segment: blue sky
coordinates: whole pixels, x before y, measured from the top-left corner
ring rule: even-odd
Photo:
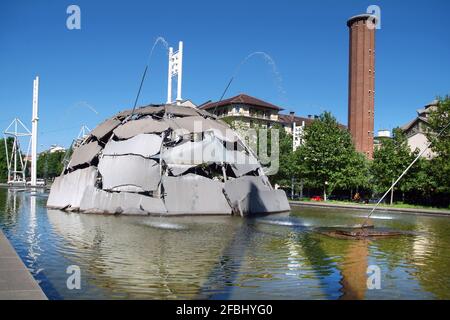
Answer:
[[[31,127],[32,82],[35,75],[40,75],[40,151],[53,144],[69,145],[83,123],[92,128],[101,121],[120,110],[132,107],[142,73],[155,38],[162,36],[174,47],[182,39],[185,45],[183,88],[183,97],[198,103],[219,98],[230,77],[244,58],[255,51],[264,51],[274,59],[279,75],[274,74],[273,69],[261,56],[255,56],[242,66],[227,94],[229,96],[244,92],[277,104],[300,115],[318,114],[325,110],[331,111],[342,123],[347,124],[348,64],[348,33],[346,21],[350,16],[365,12],[368,5],[375,4],[381,7],[381,30],[377,30],[376,47],[375,129],[390,128],[404,124],[416,115],[415,111],[437,96],[450,93],[450,29],[448,25],[450,2],[445,0],[409,1],[320,0],[316,1],[210,1],[92,1],[69,1],[1,1],[0,11],[0,128],[4,129],[15,116],[19,117]],[[148,77],[144,85],[139,104],[164,102],[166,97],[167,65],[165,48],[159,44],[152,57]],[[81,7],[81,30],[66,29],[67,8],[71,3]]]

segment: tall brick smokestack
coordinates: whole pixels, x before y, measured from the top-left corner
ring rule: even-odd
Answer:
[[[350,18],[347,22],[350,37],[349,46],[349,81],[348,104],[348,127],[353,139],[356,150],[364,154],[371,160],[373,155],[374,121],[374,105],[375,59],[375,16],[368,14],[363,14]]]

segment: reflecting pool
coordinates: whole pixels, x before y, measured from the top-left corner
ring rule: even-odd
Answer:
[[[373,220],[377,226],[412,231],[412,235],[373,240],[340,240],[316,233],[313,228],[358,223],[364,215],[364,211],[297,207],[290,214],[276,215],[246,220],[236,217],[145,217],[109,216],[69,213],[45,208],[48,193],[25,190],[0,188],[0,227],[50,299],[450,299],[450,218],[376,212]],[[67,267],[77,265],[81,272],[81,289],[68,290],[67,285]],[[381,289],[367,289],[368,266],[377,266],[381,272]]]

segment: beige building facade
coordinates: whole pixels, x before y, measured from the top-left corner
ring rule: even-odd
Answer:
[[[411,150],[413,151],[417,149],[421,152],[424,151],[423,157],[429,159],[433,158],[435,155],[432,150],[428,147],[429,141],[426,135],[426,133],[429,128],[428,120],[430,112],[436,109],[438,101],[434,100],[422,108],[417,110],[417,117],[401,127],[407,138],[408,144]]]

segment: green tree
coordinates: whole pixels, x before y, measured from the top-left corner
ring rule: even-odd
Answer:
[[[418,154],[418,150],[411,152],[410,147],[408,146],[406,137],[400,128],[393,129],[393,139],[383,139],[380,147],[374,151],[374,158],[371,166],[371,170],[373,181],[374,190],[378,193],[383,193],[390,187],[395,179],[397,179]],[[399,182],[393,190],[401,190],[402,192],[406,192],[412,190],[416,183],[419,166],[414,166]]]
[[[445,98],[439,98],[438,103],[436,108],[430,112],[429,119],[429,123],[430,129],[427,133],[428,140],[433,142],[431,147],[436,156],[431,161],[431,167],[432,177],[435,182],[437,190],[441,192],[450,192],[450,126],[437,138],[436,134],[442,131],[447,126],[450,121],[450,97],[446,96]]]
[[[50,179],[60,175],[63,169],[63,161],[65,152],[54,152],[52,153],[47,151],[39,154],[37,162],[37,175],[39,178]]]
[[[292,176],[294,178],[296,174],[296,166],[295,159],[293,151],[293,139],[292,135],[287,133],[281,126],[276,126],[270,130],[278,130],[279,144],[279,164],[278,171],[273,175],[270,178],[272,182],[280,185],[286,187],[291,185]],[[272,142],[269,137],[268,146],[268,150],[271,150]],[[268,136],[271,137],[270,131]]]
[[[434,202],[432,198],[436,196],[436,191],[439,187],[435,178],[434,179],[435,174],[434,170],[435,168],[432,161],[424,158],[420,158],[414,165],[411,169],[411,178],[406,180],[406,183],[410,184],[406,188],[410,193],[411,202],[415,203],[424,204],[429,204]]]
[[[0,182],[3,183],[7,182],[8,178],[8,170],[6,154],[5,145],[5,141],[4,139],[0,139]],[[11,152],[13,144],[14,139],[8,136],[7,141],[8,149],[9,153]]]
[[[295,155],[297,164],[296,168],[300,179],[305,179],[307,184],[319,188],[323,189],[324,199],[326,200],[327,195],[337,188],[346,189],[355,188],[359,186],[364,186],[368,184],[367,166],[365,157],[357,153],[352,142],[350,133],[341,127],[331,113],[325,112],[309,126],[305,128],[304,137],[304,144],[296,150]]]
[[[370,163],[363,154],[355,151],[353,152],[349,152],[349,165],[343,168],[343,178],[340,187],[348,190],[360,188],[364,188],[365,189],[370,188]]]

